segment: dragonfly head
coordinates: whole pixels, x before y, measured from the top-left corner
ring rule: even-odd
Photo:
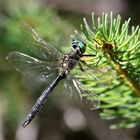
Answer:
[[[81,54],[85,53],[86,49],[86,44],[82,41],[74,40],[73,39],[72,44],[73,49],[79,51],[80,55]]]

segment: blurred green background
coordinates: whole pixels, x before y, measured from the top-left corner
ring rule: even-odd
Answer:
[[[134,25],[138,25],[140,21],[139,17],[140,7],[140,2],[127,0],[123,1],[119,0],[115,1],[116,0],[86,0],[88,1],[80,0],[63,1],[61,0],[45,0],[41,1],[33,0],[0,0],[0,140],[75,140],[79,139],[84,140],[131,140],[140,139],[139,128],[111,130],[108,128],[109,122],[101,120],[98,114],[99,111],[91,111],[84,109],[80,109],[73,105],[67,102],[58,91],[61,93],[59,89],[49,99],[40,113],[27,128],[22,128],[21,124],[29,110],[40,94],[43,88],[41,83],[25,78],[8,64],[5,59],[6,55],[10,52],[16,50],[27,53],[25,47],[26,43],[22,35],[21,26],[24,23],[30,23],[41,35],[46,40],[56,47],[59,51],[64,52],[70,49],[71,40],[70,35],[73,34],[75,29],[79,31],[83,16],[90,20],[91,13],[93,10],[98,17],[104,12],[109,12],[113,11],[114,15],[120,14],[124,20],[131,16]],[[73,121],[69,121],[70,118]]]

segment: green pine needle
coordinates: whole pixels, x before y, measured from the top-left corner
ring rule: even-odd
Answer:
[[[87,78],[87,76],[78,76],[79,80],[85,84],[91,91],[96,92],[99,96],[101,103],[101,108],[102,110],[101,115],[103,119],[113,120],[117,121],[110,128],[116,128],[120,127],[127,128],[134,127],[138,125],[140,121],[140,78],[140,64],[139,66],[140,60],[140,30],[139,26],[135,27],[130,27],[130,18],[123,23],[122,23],[120,14],[115,19],[111,11],[110,15],[103,13],[101,17],[95,18],[94,12],[92,15],[92,23],[91,28],[84,17],[84,22],[81,26],[83,34],[80,36],[86,40],[87,46],[87,54],[95,54],[95,57],[91,58],[85,58],[85,61],[91,66],[92,70],[90,73],[90,78]]]

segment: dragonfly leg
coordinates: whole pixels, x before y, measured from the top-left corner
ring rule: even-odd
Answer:
[[[95,54],[83,54],[82,57],[85,57],[83,56],[88,57],[95,57],[97,55]]]
[[[80,67],[80,69],[82,72],[85,72],[87,69],[92,69],[93,67],[89,65],[84,60],[80,60],[79,67]],[[82,64],[84,65],[88,68],[85,69],[82,67]],[[83,63],[81,64],[81,63]]]
[[[81,63],[78,64],[81,71],[84,72],[85,72],[85,68],[84,70],[81,64]]]
[[[89,65],[85,62],[85,61],[80,59],[80,62],[87,66]]]
[[[80,60],[80,62],[89,68],[90,68],[92,67],[88,65],[84,60]]]

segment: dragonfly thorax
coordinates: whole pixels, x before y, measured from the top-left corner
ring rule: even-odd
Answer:
[[[86,44],[83,42],[77,40],[73,40],[72,44],[73,50],[71,53],[64,55],[64,56],[60,62],[60,74],[64,76],[65,77],[70,71],[71,70],[75,67],[77,63],[83,55],[86,49]]]
[[[78,52],[74,51],[69,54],[63,55],[65,56],[61,59],[60,64],[60,73],[66,76],[76,65],[80,59],[80,56],[76,53]]]

